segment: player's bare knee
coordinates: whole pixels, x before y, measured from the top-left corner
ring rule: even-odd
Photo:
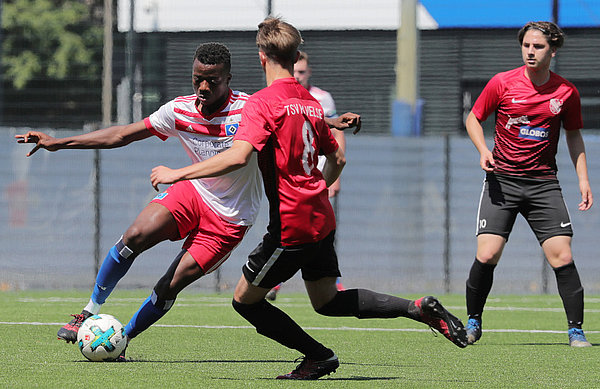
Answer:
[[[122,239],[125,244],[134,251],[141,252],[143,249],[145,238],[143,229],[139,227],[135,224],[132,224],[127,230],[123,236]]]
[[[549,262],[553,268],[558,268],[570,265],[570,264],[574,263],[571,253],[567,253],[569,254],[559,255],[551,259],[549,259]]]
[[[476,257],[478,261],[484,264],[494,265],[497,264],[500,258],[501,253],[495,251],[487,250],[478,250],[477,253]]]

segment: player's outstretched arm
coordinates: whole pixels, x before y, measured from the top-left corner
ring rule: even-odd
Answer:
[[[62,138],[55,138],[43,132],[37,131],[30,131],[24,134],[17,134],[15,137],[18,143],[35,143],[34,147],[27,155],[28,157],[32,155],[39,149],[45,149],[49,151],[56,151],[62,149],[104,149],[122,147],[134,141],[141,140],[152,136],[151,132],[147,130],[143,120],[129,125],[114,126],[84,134]]]
[[[171,184],[179,181],[199,178],[216,177],[244,167],[249,163],[254,147],[248,142],[241,140],[234,140],[232,147],[212,157],[200,162],[178,169],[173,169],[163,166],[158,166],[152,169],[150,177],[151,183],[154,189],[158,191],[158,184]]]
[[[360,115],[351,112],[347,112],[335,118],[324,118],[328,126],[340,130],[344,130],[350,128],[354,128],[353,135],[359,132],[362,124]]]

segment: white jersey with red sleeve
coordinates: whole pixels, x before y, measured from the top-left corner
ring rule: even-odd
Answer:
[[[181,96],[169,101],[144,120],[148,130],[164,141],[169,137],[177,137],[194,163],[205,160],[231,147],[241,119],[241,111],[249,96],[242,92],[230,91],[229,98],[220,110],[210,116],[204,116],[197,108],[195,95]],[[228,222],[239,225],[253,225],[258,212],[262,195],[262,179],[258,168],[256,155],[253,155],[247,166],[219,177],[190,180],[195,188],[206,203],[215,213]]]

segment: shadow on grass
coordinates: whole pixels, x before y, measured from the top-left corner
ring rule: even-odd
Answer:
[[[525,342],[517,343],[492,343],[488,342],[484,344],[475,343],[475,344],[467,346],[470,348],[473,347],[497,346],[562,346],[566,347],[571,348],[567,342],[531,342],[523,343]],[[600,346],[600,343],[591,343],[593,347]],[[577,347],[571,347],[574,348],[579,348]]]
[[[72,362],[77,363],[154,363],[176,364],[180,363],[182,364],[189,363],[202,363],[209,364],[213,363],[217,364],[226,363],[291,363],[297,363],[288,359],[282,360],[258,360],[254,359],[244,360],[220,360],[214,359],[192,360],[161,360],[141,359],[129,358],[125,361],[113,361],[95,362],[83,359],[74,361]],[[340,362],[340,365],[351,365],[369,367],[383,367],[406,368],[414,368],[420,365],[381,364],[383,363],[364,363],[344,362]]]
[[[126,363],[147,363],[170,364],[212,364],[233,363],[246,364],[283,363],[292,363],[289,359],[281,360],[268,359],[262,360],[253,359],[243,360],[212,359],[198,360],[157,360],[135,359],[127,359]],[[319,381],[393,381],[397,380],[412,381],[416,379],[398,376],[372,376],[374,377],[354,375],[349,377],[339,377],[325,376],[319,379]],[[367,367],[388,367],[400,369],[413,369],[421,365],[385,364],[375,363],[365,363],[343,362],[339,366],[348,365]],[[210,378],[216,380],[236,381],[261,380],[267,380],[272,381],[276,377],[265,377],[243,378],[225,377],[219,376]],[[467,381],[454,379],[440,380],[434,379],[429,382],[446,383],[465,382]],[[72,362],[79,363],[95,363],[87,360],[78,360]],[[112,361],[114,362],[104,362],[107,363],[125,363]],[[424,382],[420,378],[418,382]]]
[[[123,363],[160,363],[169,364],[204,363],[282,363],[291,362],[288,360],[161,360],[139,359],[129,359],[129,358],[125,361],[111,361],[99,362],[102,363],[114,363],[118,364]],[[77,362],[88,363],[98,363],[87,360],[78,360],[72,362],[79,363]]]
[[[404,379],[403,377],[369,377],[357,376],[342,378],[330,378],[326,376],[316,380],[310,380],[313,381],[388,381]],[[213,377],[211,378],[216,380],[239,381],[249,381],[249,379],[236,378],[226,377]],[[272,381],[276,378],[272,377],[257,377],[250,380],[265,380]]]

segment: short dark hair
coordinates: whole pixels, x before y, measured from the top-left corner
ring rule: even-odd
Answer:
[[[227,72],[230,72],[231,68],[231,55],[229,49],[224,45],[220,43],[212,42],[200,44],[196,50],[194,58],[203,64],[210,65],[214,65],[223,64]]]
[[[522,45],[525,33],[530,29],[534,29],[538,30],[542,32],[546,38],[550,46],[557,49],[563,46],[564,40],[564,34],[562,30],[554,23],[545,21],[539,21],[537,22],[530,22],[523,26],[518,33],[518,38],[520,45]]]

